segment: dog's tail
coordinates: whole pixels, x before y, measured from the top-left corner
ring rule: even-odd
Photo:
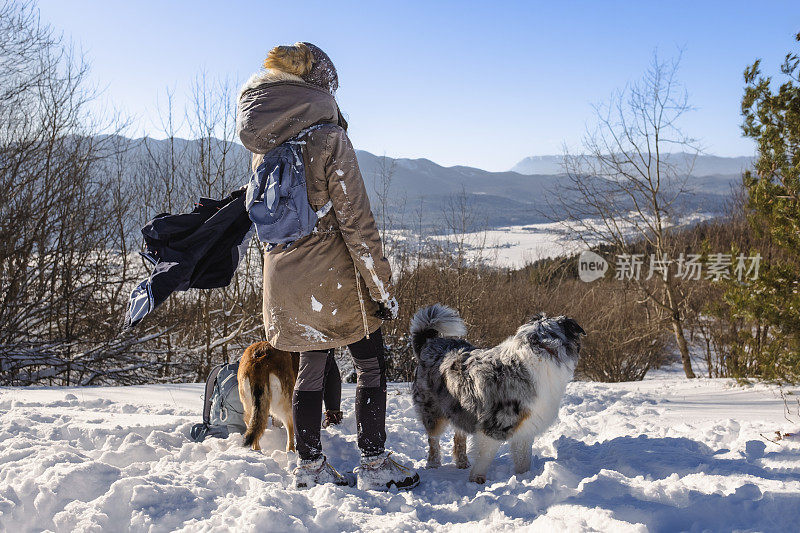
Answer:
[[[247,428],[244,437],[243,446],[249,447],[261,437],[267,426],[269,412],[268,397],[263,383],[254,383],[254,380],[245,377],[246,382],[244,384],[245,394],[249,394],[250,398],[248,398],[252,403],[251,420],[246,420]]]
[[[444,305],[438,303],[433,305],[419,309],[411,320],[410,329],[414,351],[418,356],[421,349],[429,339],[439,336],[445,336],[460,337],[466,334],[465,324],[456,311]]]

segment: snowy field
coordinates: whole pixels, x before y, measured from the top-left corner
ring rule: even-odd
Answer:
[[[568,238],[559,224],[555,223],[545,223],[522,226],[514,226],[502,227],[481,232],[464,234],[465,240],[472,249],[469,255],[473,258],[480,258],[495,266],[517,268],[544,258],[549,258],[574,253],[586,247],[580,240]],[[434,236],[433,239],[445,239],[448,237]]]
[[[549,258],[577,253],[587,248],[587,244],[575,235],[570,235],[560,223],[540,223],[535,224],[500,227],[479,232],[454,235],[433,235],[428,238],[439,241],[454,240],[463,240],[469,250],[467,254],[471,259],[479,259],[489,264],[501,267],[520,268],[528,264],[544,258]],[[712,213],[695,213],[684,217],[679,221],[683,226],[714,218]],[[419,238],[418,236],[404,232],[390,232],[392,236],[401,240]],[[585,222],[590,226],[599,223]],[[590,243],[597,240],[589,238]],[[637,235],[632,231],[632,235]]]
[[[774,387],[765,385],[740,387],[727,380],[685,380],[667,371],[641,382],[620,384],[572,383],[562,405],[560,421],[533,446],[536,457],[531,473],[514,477],[507,447],[502,447],[484,486],[467,482],[467,472],[455,469],[446,454],[443,468],[424,471],[425,438],[413,412],[406,384],[391,385],[389,400],[388,444],[400,459],[421,469],[421,486],[408,493],[368,493],[356,489],[321,486],[305,491],[290,490],[287,466],[295,459],[282,451],[283,429],[269,429],[262,439],[263,454],[241,448],[241,436],[195,444],[188,439],[189,427],[200,419],[201,384],[132,387],[0,389],[0,531],[357,531],[587,531],[797,531],[800,523],[800,441],[789,438],[774,444],[761,437],[800,430],[795,405],[787,420],[783,401]],[[343,427],[323,431],[324,444],[333,466],[347,470],[357,462],[352,386],[345,386]]]

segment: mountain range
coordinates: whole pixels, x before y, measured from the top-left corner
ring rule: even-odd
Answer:
[[[532,224],[558,219],[562,215],[552,206],[557,195],[564,195],[570,181],[561,167],[562,156],[540,156],[525,158],[507,172],[492,172],[465,166],[443,167],[427,159],[416,159],[379,157],[365,151],[357,150],[358,160],[369,192],[380,190],[381,176],[386,174],[386,168],[393,168],[389,197],[394,205],[401,205],[403,198],[407,215],[422,207],[427,222],[433,226],[442,225],[446,207],[454,197],[464,195],[472,212],[474,224],[489,227]],[[686,213],[702,213],[712,216],[722,213],[733,189],[740,183],[743,170],[753,163],[750,157],[721,157],[710,155],[702,155],[695,158],[691,176],[687,179],[686,186],[692,194],[682,194],[675,208]],[[670,162],[684,162],[689,156],[685,154],[670,154]]]
[[[718,175],[740,175],[747,168],[752,166],[753,158],[745,156],[733,157],[723,157],[711,155],[700,155],[695,158],[692,168],[692,175],[698,177]],[[556,174],[563,173],[563,156],[559,155],[528,156],[511,168],[512,171],[527,175],[542,174]],[[668,154],[670,157],[680,159],[682,163],[689,162],[693,156],[685,153]]]
[[[497,227],[540,223],[559,218],[560,213],[551,207],[556,194],[565,190],[568,180],[560,165],[561,155],[526,157],[507,172],[492,172],[465,166],[444,167],[426,159],[392,158],[357,150],[359,165],[376,214],[380,211],[387,211],[390,224],[396,227],[415,227],[421,225],[429,230],[441,229],[454,205],[467,216],[466,224],[471,227]],[[678,208],[687,213],[701,212],[711,216],[721,213],[733,187],[740,183],[742,170],[751,163],[752,158],[702,155],[695,160],[694,169],[688,183],[692,194],[682,195]],[[237,144],[233,146],[234,160],[242,161],[243,185],[247,180],[249,155],[243,146]],[[144,157],[141,139],[130,139],[132,158]],[[149,150],[168,150],[168,142],[149,139]],[[183,151],[189,152],[198,141],[176,140]],[[385,177],[390,176],[389,188],[384,188]],[[676,158],[686,154],[674,154]]]

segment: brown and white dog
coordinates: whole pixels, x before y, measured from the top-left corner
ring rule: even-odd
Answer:
[[[267,426],[267,421],[269,414],[281,421],[287,432],[287,440],[286,451],[294,451],[292,408],[292,396],[299,365],[298,354],[276,349],[267,342],[259,342],[253,344],[246,349],[241,359],[237,376],[239,395],[244,408],[244,417],[247,427],[244,437],[244,446],[251,446],[253,450],[260,450],[259,441]]]

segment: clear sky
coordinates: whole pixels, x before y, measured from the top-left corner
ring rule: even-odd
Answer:
[[[154,133],[158,98],[171,86],[181,106],[197,73],[243,81],[259,67],[271,46],[309,40],[326,50],[337,66],[341,83],[337,98],[351,125],[350,135],[357,148],[397,157],[424,157],[444,165],[467,165],[492,170],[506,170],[527,155],[560,154],[563,143],[575,147],[591,118],[591,104],[606,100],[612,91],[641,76],[655,47],[666,58],[683,49],[681,77],[697,110],[683,122],[685,133],[701,139],[708,153],[728,156],[753,154],[753,143],[741,137],[739,112],[743,68],[757,58],[763,58],[765,67],[775,71],[787,51],[797,49],[792,36],[800,30],[800,1],[686,1],[414,2],[317,2],[193,1],[39,0],[42,17],[82,47],[93,66],[93,78],[105,91],[106,100],[137,118],[137,134]]]

